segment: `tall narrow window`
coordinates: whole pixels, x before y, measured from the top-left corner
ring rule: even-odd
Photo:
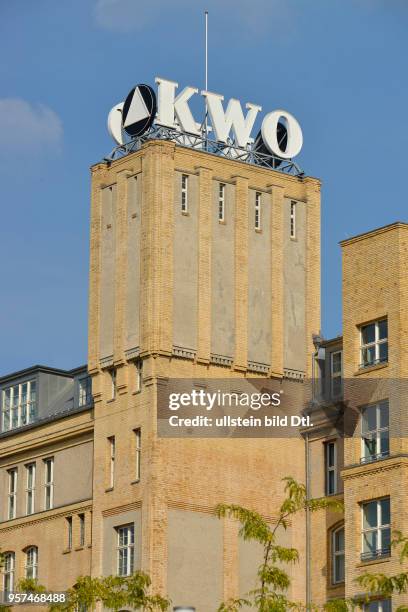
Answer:
[[[332,441],[325,444],[325,453],[326,475],[326,495],[332,495],[337,493],[337,455],[336,442]]]
[[[84,406],[88,406],[91,402],[91,378],[88,376],[78,380],[80,381],[78,382],[79,388],[79,405],[80,407]]]
[[[295,201],[291,201],[290,208],[290,237],[294,239],[295,237],[296,239],[296,203]]]
[[[184,174],[183,174],[181,178],[181,211],[185,213],[188,212],[188,179],[189,179],[188,175]]]
[[[8,519],[10,520],[16,518],[17,494],[17,467],[12,469],[8,470]]]
[[[115,439],[114,435],[108,438],[109,465],[109,488],[113,488],[114,484],[115,472],[115,458],[116,452]]]
[[[27,579],[32,579],[36,580],[38,576],[38,548],[35,546],[30,546],[26,551],[25,575]]]
[[[332,539],[332,576],[334,584],[344,582],[345,578],[345,533],[343,525],[341,528],[337,529],[333,532]]]
[[[219,183],[219,187],[218,208],[218,219],[221,223],[225,221],[225,187],[226,187],[224,183]]]
[[[117,390],[117,374],[116,369],[111,369],[109,372],[110,376],[111,392],[110,390],[111,395],[111,399],[115,399]]]
[[[36,466],[35,462],[30,464],[26,465],[26,514],[29,515],[34,513],[35,509],[35,486]]]
[[[383,319],[367,325],[361,326],[360,331],[361,348],[360,351],[360,367],[366,367],[388,361],[388,330],[387,319]]]
[[[361,556],[362,560],[369,560],[384,556],[390,555],[390,538],[391,532],[390,525],[391,521],[390,514],[390,498],[387,497],[382,499],[369,502],[362,505],[362,552]]]
[[[45,499],[44,506],[46,511],[53,508],[54,490],[54,458],[48,458],[44,460],[44,477]]]
[[[131,575],[134,570],[134,525],[126,525],[117,528],[117,560],[118,576],[124,576]]]
[[[134,430],[135,440],[135,477],[136,481],[139,481],[141,476],[141,429],[139,428]]]
[[[337,351],[332,353],[331,354],[331,394],[333,398],[340,396],[342,392],[342,351]]]
[[[256,231],[261,229],[261,194],[260,192],[256,192],[255,197],[255,227]]]
[[[78,515],[79,521],[79,544],[81,547],[85,545],[85,516],[84,514],[80,514]]]
[[[73,520],[71,515],[70,517],[66,517],[67,535],[67,549],[70,550],[72,549],[73,535]]]
[[[7,593],[13,592],[14,588],[14,582],[15,560],[15,552],[8,552],[4,554],[3,579],[3,591]]]
[[[365,407],[362,411],[362,456],[361,460],[363,463],[377,460],[389,456],[389,405],[387,400]]]
[[[143,365],[142,367],[143,363],[141,359],[139,359],[135,361],[135,366],[134,364],[136,377],[135,382],[135,392],[140,392],[142,388]]]

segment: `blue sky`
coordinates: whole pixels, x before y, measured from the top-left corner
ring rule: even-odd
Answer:
[[[322,245],[323,333],[329,337],[341,332],[341,269],[339,240],[397,220],[408,221],[406,195],[408,128],[408,91],[406,65],[408,54],[408,2],[404,0],[177,0],[72,0],[65,2],[50,0],[0,0],[0,166],[1,196],[0,253],[2,286],[0,305],[0,375],[38,363],[69,369],[86,362],[89,204],[89,166],[107,154],[113,146],[105,127],[107,113],[137,82],[153,83],[156,75],[199,87],[203,85],[203,9],[210,11],[209,89],[231,97],[262,104],[264,111],[283,107],[297,116],[304,132],[304,147],[298,161],[307,173],[322,178]]]

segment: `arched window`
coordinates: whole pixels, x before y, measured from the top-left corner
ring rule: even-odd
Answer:
[[[332,579],[334,584],[344,582],[345,578],[345,538],[344,525],[343,525],[332,532]]]
[[[3,579],[3,592],[12,592],[14,589],[14,582],[15,560],[15,552],[7,552],[4,554]]]
[[[37,579],[38,573],[38,548],[35,546],[31,546],[26,549],[26,555],[25,574],[27,579]]]

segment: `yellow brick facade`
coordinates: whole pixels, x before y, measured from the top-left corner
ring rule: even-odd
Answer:
[[[207,379],[239,381],[246,378],[304,380],[304,401],[312,392],[306,380],[317,379],[315,335],[320,333],[320,185],[318,179],[297,177],[158,141],[149,141],[138,151],[109,164],[101,163],[92,167],[88,369],[92,379],[94,408],[2,439],[0,449],[0,470],[12,467],[77,447],[79,455],[92,442],[92,495],[79,501],[72,490],[69,503],[0,523],[0,548],[16,551],[15,580],[24,576],[24,550],[32,544],[39,547],[39,578],[51,591],[68,588],[79,574],[104,575],[117,572],[116,528],[129,523],[135,525],[135,566],[151,574],[154,590],[171,597],[174,605],[195,605],[197,612],[213,612],[224,598],[237,597],[253,586],[260,551],[239,541],[237,524],[214,518],[214,508],[219,502],[239,504],[256,510],[273,521],[283,495],[282,478],[289,474],[307,484],[311,497],[326,495],[325,444],[335,440],[337,451],[336,494],[345,503],[345,514],[321,511],[309,517],[298,515],[281,542],[299,549],[300,563],[292,570],[291,599],[322,604],[333,597],[353,596],[360,592],[353,579],[366,569],[395,572],[400,568],[396,554],[371,562],[361,562],[361,503],[390,495],[392,528],[404,530],[406,465],[406,441],[399,435],[391,438],[391,457],[361,465],[361,435],[357,425],[353,436],[342,439],[323,409],[314,412],[316,427],[306,439],[167,439],[157,436],[158,391],[171,379],[188,379],[198,384]],[[344,398],[356,411],[368,402],[392,396],[401,415],[405,390],[392,382],[404,378],[408,355],[407,278],[408,225],[397,224],[343,242],[343,338],[325,344],[325,351],[343,350]],[[389,320],[389,362],[361,370],[359,326],[385,317]],[[345,581],[333,583],[333,531],[345,523]],[[217,184],[226,184],[227,222],[217,226]],[[253,209],[255,194],[261,194],[262,226],[258,233],[254,227]],[[290,235],[289,205],[296,202],[299,226],[295,240]],[[189,209],[180,210],[182,176],[188,177]],[[137,472],[136,430],[142,431],[140,479]],[[73,547],[67,551],[67,517],[73,517]],[[79,517],[85,515],[85,544],[79,547]],[[115,439],[114,475],[111,481],[111,438]],[[254,335],[254,324],[266,334]],[[138,368],[142,368],[142,383],[139,389]],[[265,285],[258,287],[259,269]],[[402,596],[395,603],[407,603]]]

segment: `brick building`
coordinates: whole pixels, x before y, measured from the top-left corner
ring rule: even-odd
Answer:
[[[344,262],[344,337],[323,341],[320,334],[320,184],[317,179],[284,173],[159,140],[149,140],[139,150],[110,163],[99,163],[92,168],[91,237],[88,366],[69,372],[37,367],[0,378],[2,414],[0,440],[0,547],[6,554],[2,588],[11,589],[23,575],[35,576],[50,590],[65,590],[79,574],[105,575],[143,569],[152,577],[154,589],[170,596],[174,605],[191,605],[199,612],[214,612],[222,600],[241,595],[254,587],[260,549],[239,539],[235,522],[214,517],[216,503],[234,503],[254,508],[272,521],[283,495],[282,478],[289,473],[307,486],[311,496],[336,495],[345,498],[345,517],[324,512],[311,516],[298,515],[281,541],[299,550],[301,561],[293,570],[289,598],[322,603],[331,597],[357,594],[354,577],[365,568],[395,570],[399,563],[389,544],[390,527],[403,529],[405,499],[401,494],[406,459],[404,442],[390,437],[392,413],[382,380],[404,377],[407,328],[404,315],[408,284],[404,272],[408,225],[397,224],[342,242]],[[311,431],[292,438],[210,439],[165,439],[157,436],[157,395],[161,382],[180,378],[196,381],[221,378],[237,382],[250,378],[298,381],[304,388],[304,401],[316,424]],[[343,401],[357,408],[360,421],[345,438],[333,419]],[[387,612],[389,602],[374,602],[369,609]],[[375,389],[352,383],[375,380]],[[394,392],[397,405],[403,391]]]

